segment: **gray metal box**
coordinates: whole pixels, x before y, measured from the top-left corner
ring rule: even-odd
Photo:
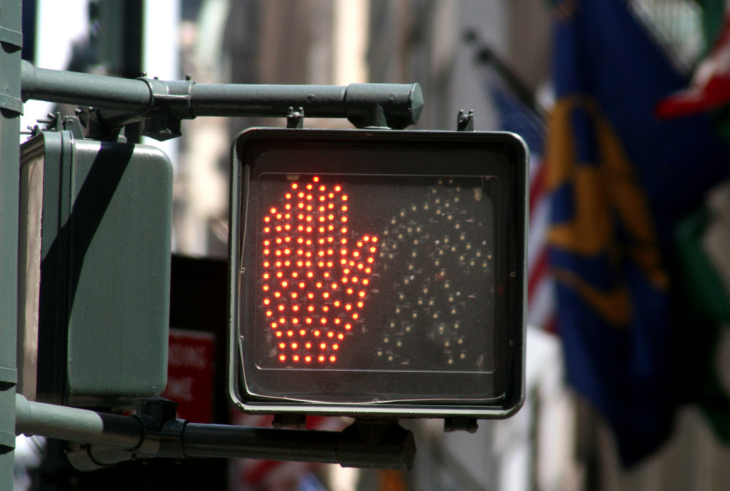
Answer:
[[[32,400],[75,406],[132,406],[136,399],[161,393],[166,384],[169,313],[172,170],[169,160],[159,149],[149,146],[75,139],[70,132],[43,132],[21,146],[21,199],[18,364],[20,375],[19,391]]]

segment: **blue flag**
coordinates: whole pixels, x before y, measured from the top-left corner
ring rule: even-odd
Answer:
[[[695,396],[692,385],[693,358],[692,342],[694,325],[682,317],[672,281],[675,265],[672,232],[679,219],[699,205],[707,189],[730,174],[730,150],[714,136],[706,116],[696,116],[663,123],[654,116],[654,108],[661,99],[687,85],[687,80],[677,72],[643,26],[631,15],[624,0],[555,0],[553,75],[557,99],[549,120],[546,150],[548,188],[553,195],[550,237],[550,264],[558,286],[558,330],[563,340],[570,382],[595,405],[614,430],[623,464],[630,467],[655,450],[669,436],[676,407]]]

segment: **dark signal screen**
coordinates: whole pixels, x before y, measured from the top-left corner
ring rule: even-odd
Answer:
[[[489,176],[446,176],[264,173],[257,178],[256,222],[250,224],[250,246],[256,260],[247,262],[257,278],[251,283],[255,365],[262,370],[335,370],[463,372],[484,373],[496,370],[497,260],[499,256],[496,218],[499,214],[500,180]]]

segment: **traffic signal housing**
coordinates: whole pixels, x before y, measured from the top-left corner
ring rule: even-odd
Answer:
[[[172,167],[166,155],[156,147],[84,139],[82,135],[68,131],[43,131],[21,145],[19,292],[19,317],[18,348],[19,392],[31,400],[80,407],[134,407],[138,399],[162,393],[167,380],[167,372],[172,192]]]
[[[363,130],[250,129],[242,133],[234,143],[231,185],[230,268],[230,397],[241,410],[253,413],[281,413],[398,417],[507,417],[521,407],[524,394],[525,263],[527,196],[527,149],[520,137],[507,133]]]

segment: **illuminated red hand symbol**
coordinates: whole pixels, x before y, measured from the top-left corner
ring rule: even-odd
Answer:
[[[275,356],[282,365],[321,366],[335,364],[343,344],[362,321],[362,312],[368,297],[370,279],[377,250],[378,237],[366,234],[359,239],[352,239],[353,235],[348,226],[349,197],[341,184],[322,184],[317,176],[309,182],[295,182],[279,201],[280,205],[271,207],[263,218],[263,308],[267,326],[276,342]]]

